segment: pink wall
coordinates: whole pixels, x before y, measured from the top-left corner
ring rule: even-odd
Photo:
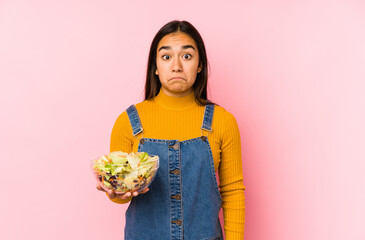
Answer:
[[[0,180],[1,184],[0,225],[1,239],[35,239],[39,240],[88,239],[122,239],[126,206],[114,204],[98,191],[89,169],[89,159],[108,152],[110,133],[116,117],[129,105],[142,100],[145,70],[149,45],[156,31],[164,24],[173,19],[188,20],[196,26],[205,40],[211,67],[210,90],[211,98],[236,116],[241,130],[247,206],[245,240],[364,239],[365,191],[365,125],[365,3],[359,0],[273,1],[152,1],[39,1],[1,0],[0,5],[0,32],[1,126],[0,143],[2,156]]]

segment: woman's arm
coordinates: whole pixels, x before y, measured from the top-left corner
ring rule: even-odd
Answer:
[[[133,143],[132,127],[131,127],[128,116],[126,112],[122,112],[124,113],[120,114],[115,123],[112,130],[110,144],[110,152],[115,151],[121,151],[129,153],[132,151]],[[122,204],[127,203],[132,199],[132,197],[128,197],[130,198],[124,199],[115,198],[111,199],[110,200],[116,203]],[[107,196],[109,196],[108,193]]]
[[[243,179],[242,167],[241,146],[240,135],[237,123],[233,115],[228,112],[225,113],[224,128],[221,145],[221,161],[219,167],[219,172],[220,190],[223,202],[224,225],[226,240],[235,240],[237,239],[242,240],[244,236],[245,214],[245,201]]]

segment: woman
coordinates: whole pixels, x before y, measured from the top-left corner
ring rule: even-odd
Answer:
[[[189,240],[208,239],[224,239],[218,217],[220,208],[223,207],[226,240],[243,239],[245,205],[244,204],[244,187],[242,181],[241,151],[239,131],[235,118],[231,114],[207,99],[208,66],[204,43],[198,31],[187,21],[172,21],[161,28],[152,41],[149,55],[145,93],[145,101],[130,107],[118,117],[112,130],[110,151],[141,152],[158,155],[160,159],[160,167],[154,180],[148,189],[140,193],[116,194],[111,190],[106,193],[113,202],[124,203],[131,202],[126,213],[125,240],[185,239]],[[221,190],[218,189],[215,173],[218,169]],[[96,186],[99,190],[103,191],[102,187]]]

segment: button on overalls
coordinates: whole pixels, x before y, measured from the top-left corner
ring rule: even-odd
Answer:
[[[159,156],[159,168],[148,192],[133,198],[126,213],[125,240],[218,240],[223,239],[219,218],[219,212],[222,202],[216,179],[212,154],[207,137],[203,136],[183,141],[143,138],[139,142],[138,151]],[[133,104],[126,110],[133,130],[133,135],[136,136],[143,131],[140,119],[136,109]],[[214,105],[206,105],[203,119],[202,130],[211,131],[214,109]]]

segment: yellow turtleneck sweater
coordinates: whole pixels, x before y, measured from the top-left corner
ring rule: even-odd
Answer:
[[[211,147],[215,168],[219,175],[219,185],[221,196],[223,201],[224,227],[226,240],[242,240],[244,234],[245,212],[245,203],[241,156],[241,147],[239,131],[235,118],[222,107],[216,105],[214,113],[212,125],[212,132],[208,134],[208,140]],[[201,136],[201,126],[204,114],[204,106],[199,106],[195,101],[193,93],[183,97],[170,97],[161,91],[154,99],[141,102],[136,105],[143,129],[143,137],[150,138],[170,140],[175,139],[182,141],[194,138]],[[137,152],[138,148],[139,140],[133,136],[131,127],[127,113],[123,112],[117,119],[114,125],[111,136],[110,151]],[[115,198],[111,200],[116,203],[126,203],[131,200],[120,200]],[[141,133],[137,137],[142,138]]]

